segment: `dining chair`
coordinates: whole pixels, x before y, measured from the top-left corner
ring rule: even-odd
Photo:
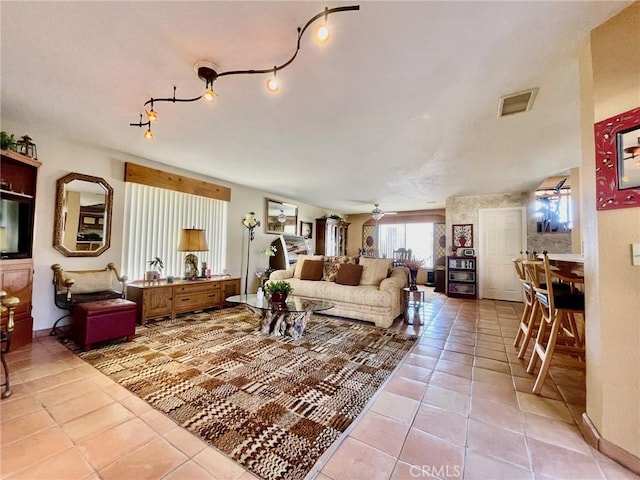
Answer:
[[[533,393],[540,394],[552,362],[556,353],[567,353],[573,357],[556,358],[553,362],[574,368],[584,368],[585,348],[575,317],[579,313],[584,319],[584,293],[576,291],[568,290],[559,294],[554,291],[558,288],[560,277],[555,277],[546,252],[544,252],[542,261],[525,262],[537,304],[540,310],[541,318],[527,372],[533,373],[539,360],[541,364],[533,389]],[[537,268],[543,274],[544,283],[538,281]]]
[[[394,250],[393,255],[393,266],[402,266],[407,261],[411,259],[412,254],[412,250],[402,247]]]

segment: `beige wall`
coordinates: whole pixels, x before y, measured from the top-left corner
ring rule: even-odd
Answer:
[[[590,44],[582,51],[580,67],[583,140],[582,188],[585,265],[587,364],[587,414],[604,439],[640,458],[640,267],[632,267],[630,243],[640,242],[640,207],[599,212],[595,210],[595,163],[593,133],[593,123],[640,106],[640,2],[636,3],[591,32]]]

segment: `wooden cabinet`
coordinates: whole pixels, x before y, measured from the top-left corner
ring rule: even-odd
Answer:
[[[468,298],[476,298],[477,292],[476,257],[457,257],[449,256],[447,259],[447,295],[451,297]]]
[[[241,293],[241,283],[240,278],[233,278],[235,279],[230,279],[223,281],[222,286],[223,291],[222,294],[222,301],[231,296],[238,295]],[[269,275],[266,275],[267,280]]]
[[[328,256],[339,256],[346,255],[347,249],[347,236],[349,223],[341,220],[329,218],[318,218],[316,221],[316,254]]]
[[[240,293],[240,278],[218,277],[213,277],[209,279],[201,279],[192,281],[184,280],[177,280],[173,283],[168,283],[164,280],[154,282],[142,281],[133,282],[127,285],[127,298],[137,303],[137,316],[140,323],[144,325],[148,319],[159,318],[167,316],[174,317],[178,314],[203,310],[216,307],[220,308],[224,306],[224,297]],[[234,292],[227,295],[226,292]]]
[[[15,322],[11,347],[12,349],[21,347],[31,343],[33,334],[32,301],[33,264],[30,259],[28,260],[3,260],[0,269],[0,289],[5,290],[9,295],[20,299],[20,303],[15,310],[14,321]],[[5,314],[2,319],[3,325],[8,319]]]
[[[15,326],[12,338],[12,350],[31,343],[33,334],[32,299],[33,265],[32,256],[37,177],[38,169],[41,163],[36,160],[14,152],[2,150],[0,162],[0,288],[10,295],[20,298],[20,304],[15,311]],[[3,315],[2,322],[6,322],[7,318]]]

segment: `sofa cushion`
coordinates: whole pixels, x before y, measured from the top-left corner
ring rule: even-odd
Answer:
[[[302,268],[304,263],[306,259],[313,260],[322,260],[324,256],[320,255],[298,255],[297,260],[295,266],[293,277],[299,279],[301,276]]]
[[[344,256],[328,256],[324,258],[324,273],[323,280],[328,281],[334,282],[336,278],[340,265],[345,264],[356,264],[356,257]]]
[[[345,285],[356,286],[360,284],[363,269],[363,265],[349,264],[340,265],[336,276],[335,283]]]
[[[360,259],[360,263],[363,267],[362,278],[361,276],[360,285],[379,285],[381,281],[387,277],[392,264],[392,259],[382,259],[362,257]]]
[[[300,279],[303,280],[308,280],[317,281],[322,280],[324,271],[324,260],[314,260],[306,259],[303,263]]]

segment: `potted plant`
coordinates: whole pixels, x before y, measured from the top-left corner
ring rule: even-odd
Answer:
[[[149,267],[151,270],[146,273],[146,281],[156,281],[160,279],[160,271],[164,268],[164,264],[161,258],[157,257],[148,262]]]
[[[283,280],[268,283],[265,288],[270,297],[272,304],[277,307],[282,307],[286,302],[289,293],[290,293],[294,290],[289,283]]]
[[[13,134],[9,134],[3,130],[0,134],[0,148],[4,150],[16,150],[16,142]]]

